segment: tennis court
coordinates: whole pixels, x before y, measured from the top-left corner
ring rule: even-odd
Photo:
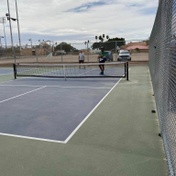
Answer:
[[[158,135],[159,130],[156,114],[152,114],[151,110],[154,106],[149,74],[147,66],[134,66],[130,71],[130,82],[123,78],[120,82],[118,78],[75,78],[70,78],[66,81],[62,78],[52,78],[29,77],[7,80],[3,83],[0,83],[0,91],[3,92],[0,96],[0,139],[1,143],[0,152],[0,168],[2,176],[7,176],[11,175],[16,176],[28,176],[32,175],[37,176],[46,176],[50,175],[55,176],[61,175],[68,176],[127,176],[135,176],[139,175],[148,176],[167,176],[167,171],[166,162],[161,141]]]
[[[3,83],[0,84],[0,92],[4,92],[0,96],[0,133],[5,135],[52,141],[66,143],[71,137],[79,128],[89,116],[94,109],[108,93],[119,80],[120,79],[97,79],[93,79],[89,78],[85,79],[71,79],[67,81],[63,79],[53,78],[22,78]],[[3,74],[8,72],[8,68],[6,71],[5,69],[0,71]]]

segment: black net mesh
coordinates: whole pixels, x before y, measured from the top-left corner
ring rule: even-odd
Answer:
[[[15,77],[21,76],[36,77],[45,77],[64,78],[81,78],[108,77],[126,77],[128,80],[128,63],[126,62],[111,62],[107,63],[94,63],[74,64],[18,64],[14,65]],[[104,70],[103,75],[100,67],[103,66]]]

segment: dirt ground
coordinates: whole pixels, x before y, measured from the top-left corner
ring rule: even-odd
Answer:
[[[0,66],[9,66],[13,64],[14,63],[78,63],[78,56],[76,55],[66,55],[62,56],[30,56],[26,57],[20,56],[19,58],[19,56],[15,58],[4,58],[0,57]],[[132,53],[132,58],[131,63],[135,63],[137,62],[141,63],[142,62],[148,62],[148,53]],[[85,63],[92,62],[97,62],[97,54],[93,54],[89,55],[85,55]],[[113,61],[117,61],[117,54],[114,54],[113,57]]]

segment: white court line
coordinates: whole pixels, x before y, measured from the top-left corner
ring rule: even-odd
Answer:
[[[115,88],[122,78],[118,80],[118,81],[111,89],[99,102],[92,110],[84,119],[74,130],[66,139],[65,141],[54,140],[39,138],[24,136],[20,135],[16,135],[5,133],[0,133],[0,135],[4,136],[17,137],[15,138],[29,139],[39,141],[49,142],[58,143],[65,144],[69,142],[69,141],[79,129],[86,121],[90,116],[97,108],[105,98],[109,95],[111,91]],[[20,95],[13,98],[16,98],[20,96],[24,95],[28,93],[36,91],[47,87],[48,86],[43,86],[41,87],[33,90]],[[14,99],[12,98],[14,97],[10,98],[10,99]]]
[[[69,89],[99,89],[97,90],[106,89],[111,89],[111,87],[100,87],[86,86],[59,86],[55,85],[57,86],[52,85],[54,86],[50,85],[45,86],[48,88],[56,88]]]
[[[33,88],[47,86],[45,85],[12,85],[14,84],[10,85],[12,84],[7,85],[9,84],[2,85],[4,84],[1,85],[0,83],[0,87],[26,87]]]
[[[6,133],[0,133],[1,136],[13,137],[17,138],[28,139],[39,141],[50,142],[56,143],[60,143],[65,144],[65,142],[64,141],[52,140],[41,138],[32,137],[19,135],[12,134]]]
[[[0,100],[0,104],[14,99],[25,95],[31,93],[45,88],[47,86],[42,86],[44,87],[40,87],[36,89],[32,90],[22,94],[19,94],[19,95],[8,98],[1,101]]]
[[[86,86],[66,86],[52,85],[45,85],[46,88],[56,88],[71,89],[99,89],[97,90],[104,89],[111,89],[111,87],[100,87]],[[29,87],[33,88],[37,87],[41,87],[44,85],[0,85],[0,87],[28,87],[31,88]]]
[[[92,110],[84,119],[74,130],[67,138],[64,142],[66,144],[73,136],[79,129],[86,121],[90,116],[97,108],[102,102],[111,92],[117,85],[120,81],[122,78],[118,80],[118,81],[111,89],[100,101]]]
[[[12,81],[14,80],[8,80],[0,82],[0,84],[7,83]]]

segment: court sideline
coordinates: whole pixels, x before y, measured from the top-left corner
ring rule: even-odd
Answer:
[[[161,139],[158,135],[159,131],[157,115],[150,112],[155,108],[149,73],[147,65],[141,65],[139,66],[133,66],[130,71],[130,81],[122,80],[105,99],[89,118],[71,139],[67,144],[61,144],[23,139],[4,136],[0,136],[1,145],[0,150],[0,168],[2,176],[31,176],[29,175],[38,176],[164,176],[168,175],[167,170],[167,166]]]

